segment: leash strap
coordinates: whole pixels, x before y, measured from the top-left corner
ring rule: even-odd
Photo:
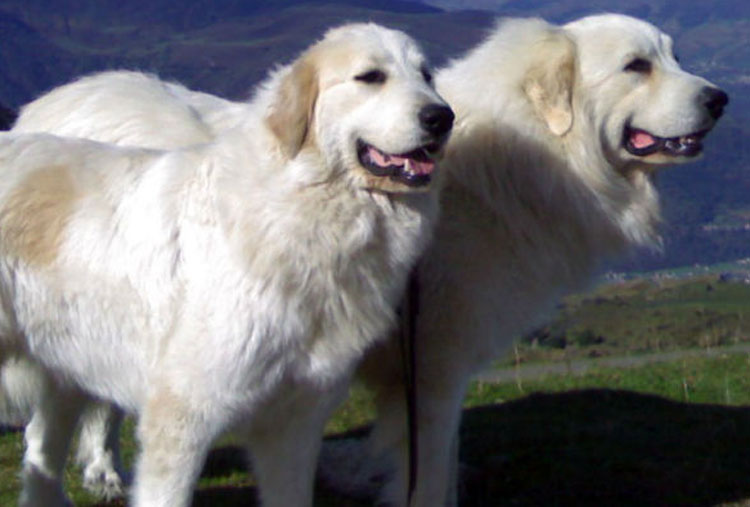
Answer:
[[[406,294],[403,302],[401,318],[401,351],[404,380],[405,398],[407,410],[408,440],[408,481],[407,506],[411,505],[417,477],[418,445],[417,410],[416,375],[416,358],[415,354],[416,342],[416,327],[419,308],[419,285],[416,266],[409,276]]]

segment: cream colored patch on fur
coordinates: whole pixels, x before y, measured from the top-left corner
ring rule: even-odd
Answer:
[[[558,136],[566,134],[571,128],[573,123],[572,92],[574,84],[576,53],[575,45],[569,38],[560,32],[551,32],[547,37],[538,42],[535,54],[536,61],[532,63],[523,85],[525,91],[536,111],[546,123],[551,132]]]
[[[6,201],[0,216],[0,234],[4,248],[13,256],[23,260],[32,265],[45,266],[54,262],[57,257],[65,228],[77,198],[77,191],[69,170],[63,166],[50,166],[35,171],[22,181]]]
[[[311,125],[315,103],[318,92],[318,76],[316,67],[311,56],[307,54],[293,65],[288,75],[284,77],[279,88],[276,102],[271,107],[271,111],[266,120],[271,130],[279,140],[285,153],[289,158],[293,158],[300,150],[311,131]]]
[[[266,118],[268,126],[279,140],[286,155],[291,159],[304,147],[314,146],[316,142],[312,125],[316,101],[322,85],[320,71],[323,65],[329,68],[347,68],[355,55],[346,44],[332,45],[323,41],[305,52],[291,67],[287,75],[282,79],[275,99]]]

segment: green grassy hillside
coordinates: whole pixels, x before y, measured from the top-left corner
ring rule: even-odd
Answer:
[[[655,280],[644,278],[622,283],[606,285],[589,293],[571,296],[561,303],[558,314],[550,324],[521,340],[514,355],[506,360],[506,364],[518,361],[525,362],[638,355],[687,349],[716,347],[750,342],[750,284],[721,282],[719,275],[712,274],[695,278]]]

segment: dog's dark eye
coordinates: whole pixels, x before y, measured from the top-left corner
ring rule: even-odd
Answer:
[[[647,74],[651,72],[652,69],[652,65],[650,61],[642,58],[635,58],[626,65],[623,70],[627,71]]]
[[[680,56],[675,53],[673,53],[673,59],[678,63],[680,63]]]
[[[433,76],[431,72],[426,67],[422,67],[421,70],[422,75],[426,83],[431,84],[433,81]]]
[[[376,69],[374,69],[358,75],[354,78],[355,80],[370,84],[380,84],[385,82],[387,77],[383,71]]]

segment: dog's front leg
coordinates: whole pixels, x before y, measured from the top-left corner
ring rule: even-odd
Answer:
[[[299,384],[289,390],[289,396],[280,396],[262,409],[263,415],[257,419],[248,433],[248,448],[264,507],[308,507],[312,505],[313,487],[317,461],[326,422],[331,413],[346,396],[348,380],[326,388],[313,387]]]
[[[136,467],[132,490],[132,503],[134,507],[186,507],[190,505],[194,487],[211,444],[216,435],[224,429],[227,418],[220,410],[210,410],[210,403],[201,403],[179,394],[167,386],[160,386],[152,390],[142,411],[138,426],[138,434],[142,449]]]
[[[60,506],[69,504],[63,490],[62,477],[71,439],[81,412],[87,400],[86,396],[76,389],[62,386],[49,379],[45,378],[37,407],[25,431],[26,449],[24,459],[22,478],[22,491],[19,502],[20,506]]]
[[[395,468],[384,488],[380,501],[387,505],[416,507],[457,506],[456,464],[451,461],[457,457],[454,448],[460,421],[461,407],[468,379],[458,378],[459,372],[445,369],[441,378],[419,379],[417,386],[417,470],[415,486],[410,504],[407,504],[409,467],[409,449],[406,428],[406,409],[402,393],[394,392],[391,396],[379,395],[377,402],[378,417],[375,423],[371,444],[374,450],[388,454]]]
[[[425,382],[418,384],[417,391],[419,395],[417,408],[418,428],[418,461],[417,478],[412,505],[416,507],[439,506],[453,507],[457,504],[456,491],[457,493],[456,477],[453,472],[457,470],[457,464],[452,463],[452,459],[457,458],[457,452],[453,452],[460,423],[462,403],[468,383],[469,378],[459,378],[460,373],[456,371],[451,379],[447,373],[441,380],[431,379],[428,386]]]

